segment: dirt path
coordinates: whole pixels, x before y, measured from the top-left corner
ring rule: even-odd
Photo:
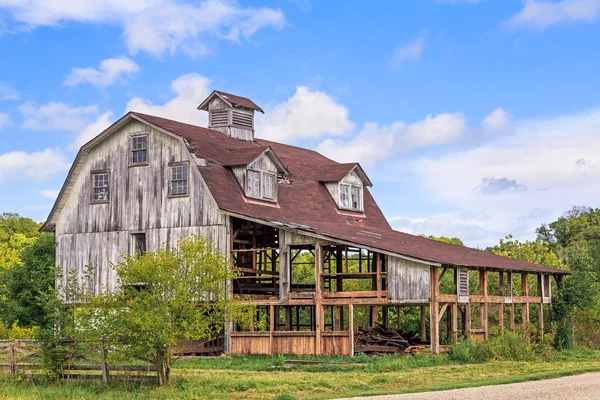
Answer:
[[[416,394],[392,395],[356,398],[347,400],[453,400],[479,400],[483,399],[496,400],[561,400],[565,399],[590,400],[600,399],[600,373],[590,373],[586,374],[545,380],[502,385],[487,386],[436,392],[429,392]]]

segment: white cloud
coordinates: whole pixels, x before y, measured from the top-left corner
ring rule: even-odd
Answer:
[[[495,135],[504,134],[511,131],[512,125],[512,116],[508,112],[503,109],[499,107],[486,116],[482,123],[482,128],[484,132],[489,135]]]
[[[10,119],[9,115],[4,113],[0,113],[0,131],[10,123]]]
[[[389,62],[390,66],[393,68],[397,68],[406,61],[414,61],[420,59],[424,49],[425,41],[425,37],[421,36],[415,40],[405,45],[399,46],[395,49]]]
[[[543,29],[551,25],[563,22],[575,22],[579,21],[592,22],[597,18],[600,13],[600,0],[563,0],[556,2],[537,0],[526,0],[523,9],[516,15],[511,18],[507,23],[511,26],[523,26],[538,29]]]
[[[339,104],[331,97],[323,92],[312,90],[304,86],[298,86],[294,95],[284,102],[270,107],[265,107],[265,115],[256,115],[256,133],[258,137],[285,142],[301,139],[321,137],[327,135],[341,135],[353,129],[354,125],[348,118],[348,110],[343,106]]]
[[[18,100],[20,97],[20,93],[16,90],[10,86],[4,83],[0,82],[0,100]]]
[[[72,107],[64,103],[56,102],[52,102],[39,106],[31,101],[20,106],[19,109],[25,119],[21,127],[25,129],[36,131],[50,131],[54,130],[71,131],[77,131],[83,128],[98,112],[98,108],[96,105],[76,107]]]
[[[128,1],[112,0],[79,1],[71,0],[0,0],[0,9],[6,9],[15,21],[28,30],[38,26],[55,26],[65,22],[74,22],[118,25],[122,27],[129,51],[133,54],[142,51],[158,56],[179,50],[195,55],[206,53],[208,50],[204,42],[209,39],[222,39],[232,41],[249,38],[259,29],[267,27],[281,30],[286,24],[285,16],[280,9],[268,8],[241,7],[235,1],[223,0],[206,0],[193,4],[172,0],[134,0]]]
[[[411,162],[404,167],[423,185],[428,200],[456,208],[452,215],[460,215],[468,212],[476,220],[485,221],[485,231],[474,231],[479,238],[470,239],[472,244],[482,245],[495,243],[501,236],[511,233],[530,239],[534,237],[534,229],[544,222],[550,221],[575,205],[597,206],[600,195],[600,165],[597,155],[600,151],[600,108],[587,112],[559,117],[514,122],[513,134],[509,136],[499,136],[478,147],[445,154],[439,157],[430,157]],[[464,233],[454,226],[455,221],[448,219],[448,234],[460,235]],[[433,217],[423,217],[427,220]]]
[[[25,152],[12,152],[0,154],[0,183],[5,181],[23,179],[32,179],[38,181],[43,181],[67,169],[69,164],[65,157],[59,150],[51,149],[46,149],[42,151],[29,153]]]
[[[156,105],[146,99],[139,97],[132,98],[126,105],[126,111],[134,111],[163,117],[179,121],[202,126],[206,126],[207,120],[207,112],[196,110],[201,103],[211,92],[211,80],[199,74],[193,73],[191,74],[183,75],[171,82],[171,88],[175,95],[171,100],[161,105]]]
[[[64,83],[68,86],[75,86],[80,84],[87,83],[97,87],[102,88],[109,86],[119,80],[122,80],[126,77],[130,77],[141,69],[138,64],[129,58],[123,56],[102,60],[98,69],[90,67],[86,68],[73,68],[70,75],[66,79]]]
[[[318,144],[317,151],[339,162],[347,162],[358,161],[366,165],[372,165],[397,153],[404,152],[414,149],[451,143],[461,137],[467,130],[466,122],[464,116],[459,113],[445,113],[433,116],[429,115],[423,120],[412,123],[398,121],[388,125],[380,126],[375,123],[367,123],[360,132],[349,141],[328,139]]]
[[[108,111],[102,114],[94,121],[89,124],[84,128],[81,131],[76,138],[74,142],[69,145],[69,150],[76,151],[89,141],[98,135],[111,125],[115,121],[112,121],[112,112]]]
[[[57,198],[60,191],[61,190],[41,190],[40,193],[42,196],[49,199],[54,200]]]

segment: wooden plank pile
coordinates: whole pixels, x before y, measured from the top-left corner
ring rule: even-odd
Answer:
[[[381,355],[393,353],[406,353],[413,352],[416,348],[428,344],[423,340],[414,332],[402,332],[379,324],[374,327],[368,327],[358,332],[355,336],[355,352],[376,355]]]

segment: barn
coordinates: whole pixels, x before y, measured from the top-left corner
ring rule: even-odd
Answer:
[[[552,278],[559,285],[566,271],[498,256],[483,251],[435,241],[393,230],[370,193],[371,181],[359,163],[340,164],[314,151],[256,138],[253,115],[264,111],[250,99],[215,90],[197,109],[208,114],[207,128],[134,112],[129,112],[80,149],[42,231],[56,233],[57,263],[67,277],[69,271],[82,271],[88,264],[95,268],[90,290],[118,290],[114,273],[109,264],[118,260],[121,253],[158,249],[164,243],[172,247],[179,238],[191,233],[204,236],[229,258],[241,275],[231,283],[231,295],[256,306],[256,323],[244,328],[232,321],[225,327],[223,337],[206,345],[206,350],[237,354],[352,354],[362,351],[387,351],[356,341],[361,328],[355,319],[365,326],[403,327],[403,314],[418,315],[420,328],[416,334],[436,353],[460,336],[483,339],[508,327],[529,327],[530,312],[536,312],[539,330],[544,332],[544,321],[551,318]],[[488,325],[491,319],[498,325],[493,328]]]

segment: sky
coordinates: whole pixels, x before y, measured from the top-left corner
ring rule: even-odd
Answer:
[[[550,222],[575,205],[600,207],[600,0],[403,0],[385,2],[305,0],[215,0],[195,1],[173,0],[0,0],[0,211],[15,212],[42,222],[47,216],[79,147],[131,110],[206,126],[207,114],[195,108],[215,89],[249,97],[266,111],[256,117],[256,136],[318,150],[338,162],[359,161],[374,184],[372,192],[392,227],[407,232],[459,237],[470,246],[487,247],[510,233],[519,240],[535,239],[535,229],[545,222]]]

